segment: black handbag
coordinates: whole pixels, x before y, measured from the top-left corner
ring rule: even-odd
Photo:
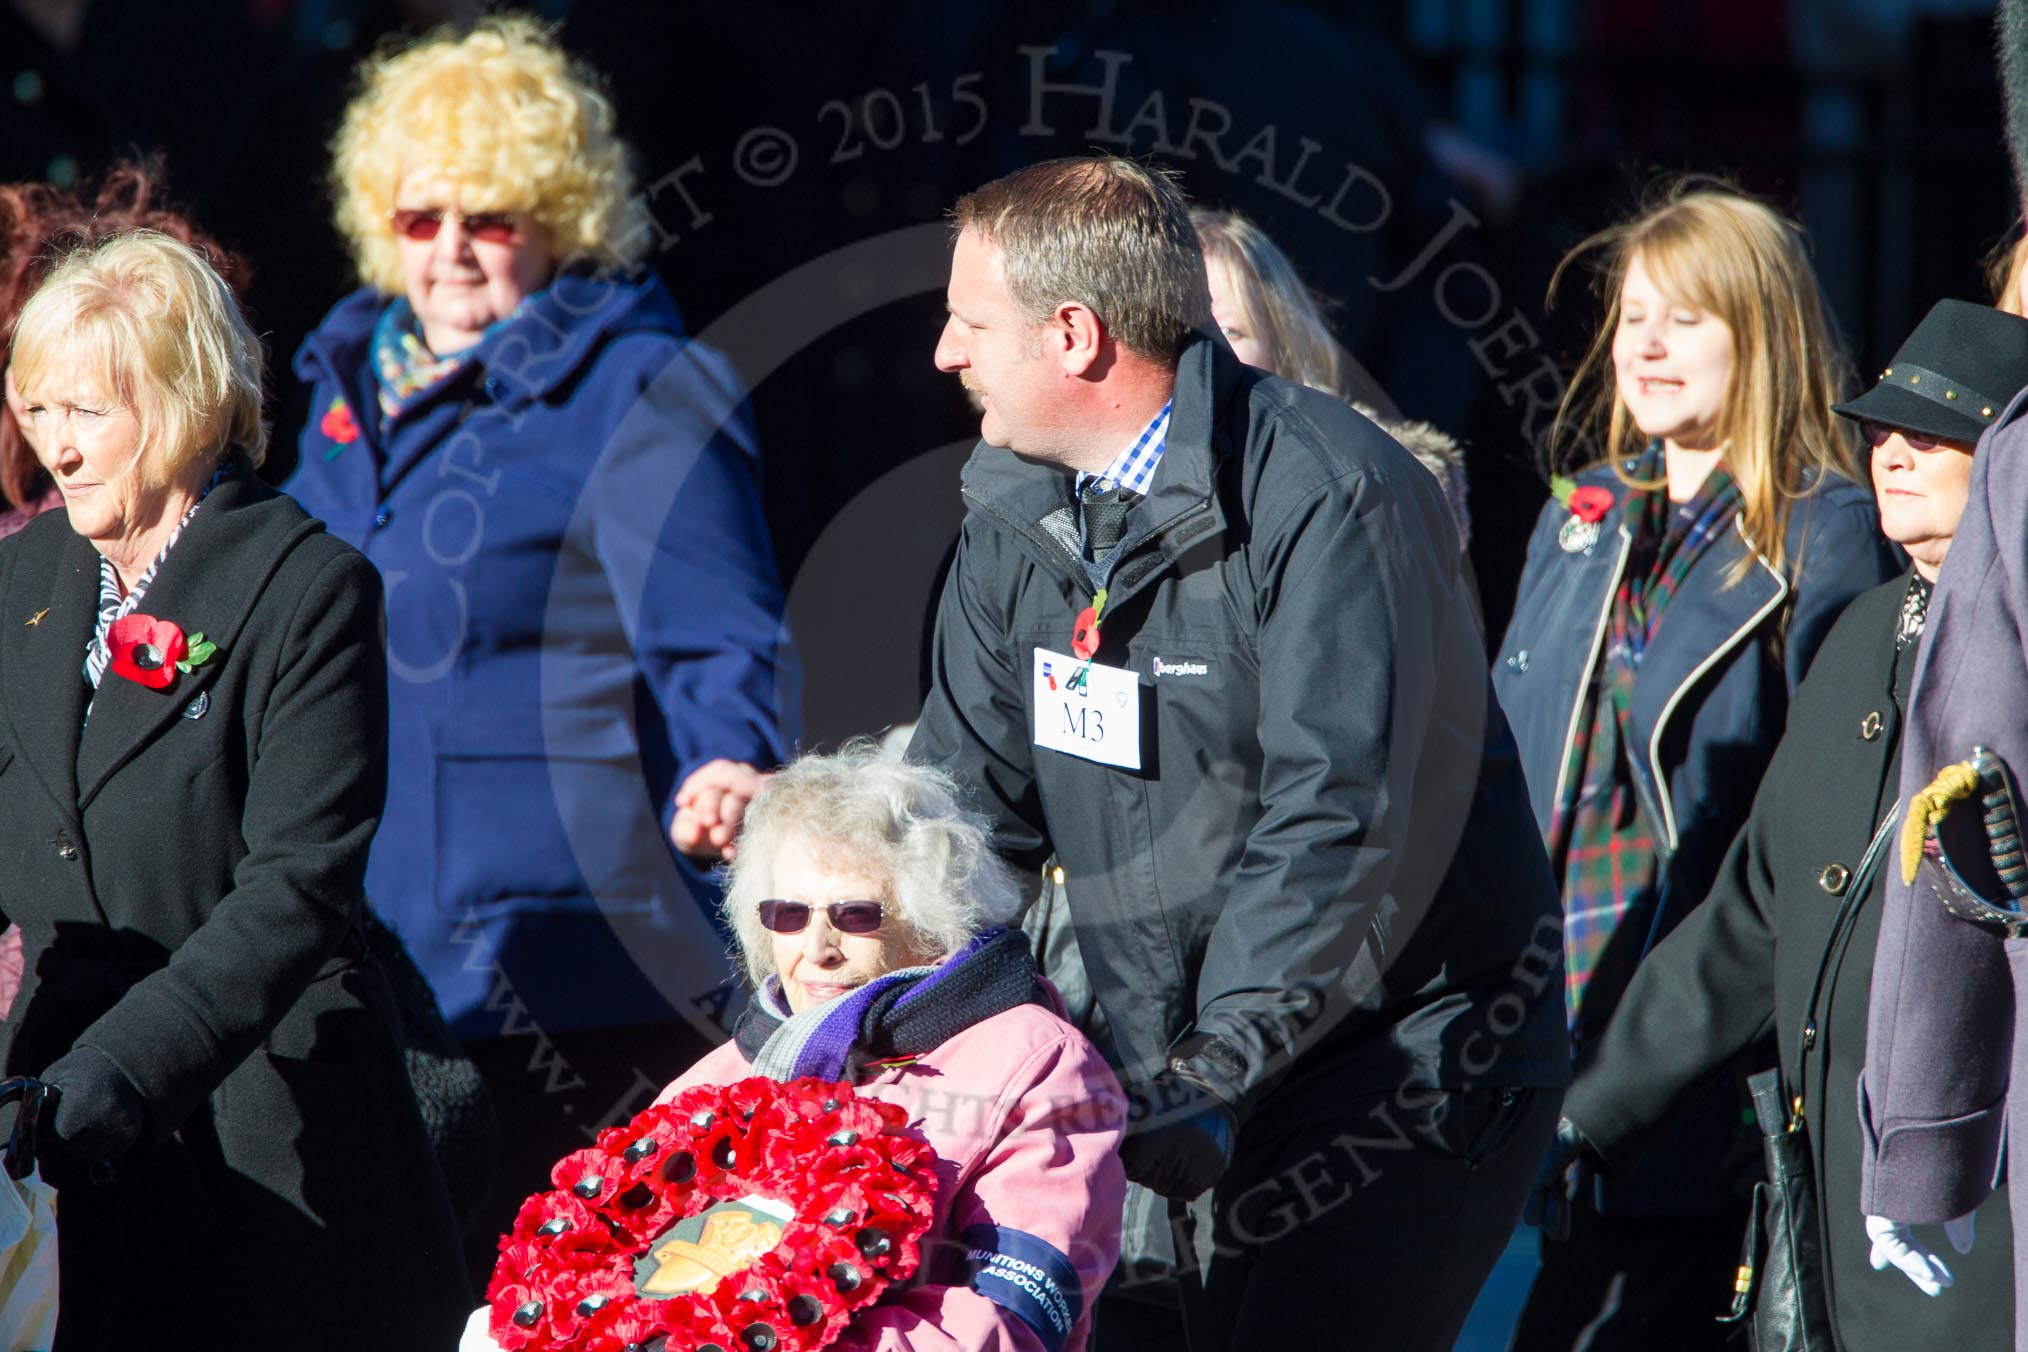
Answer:
[[[1778,1066],[1748,1077],[1747,1085],[1763,1138],[1767,1179],[1756,1184],[1730,1311],[1720,1322],[1746,1325],[1753,1352],[1835,1352],[1809,1136],[1802,1129],[1802,1087],[1809,1049],[1816,1044],[1817,1011],[1827,970],[1871,888],[1900,810],[1898,802],[1880,823],[1849,883],[1816,972],[1808,1005],[1792,1095],[1784,1095]]]
[[[1721,1322],[1746,1324],[1754,1352],[1833,1352],[1808,1136],[1790,1127],[1790,1113],[1783,1100],[1779,1070],[1772,1068],[1749,1077],[1747,1083],[1763,1134],[1767,1179],[1755,1184],[1751,1213],[1742,1248],[1732,1310]]]

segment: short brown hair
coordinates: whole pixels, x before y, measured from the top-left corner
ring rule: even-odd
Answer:
[[[1204,261],[1184,195],[1167,172],[1120,157],[1092,156],[1048,160],[994,181],[959,199],[952,213],[956,230],[973,230],[1002,249],[1010,293],[1032,322],[1041,323],[1058,304],[1071,300],[1090,307],[1116,341],[1137,354],[1160,361],[1175,358],[1195,330],[1208,323],[1210,306]]]

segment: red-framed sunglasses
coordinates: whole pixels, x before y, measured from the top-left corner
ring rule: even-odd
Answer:
[[[877,931],[883,923],[884,909],[880,902],[867,900],[845,900],[831,903],[823,908],[832,927],[843,933],[863,935]],[[787,900],[763,900],[757,907],[762,927],[774,933],[793,934],[802,932],[808,925],[812,910],[809,903]]]
[[[1909,447],[1916,451],[1930,451],[1945,443],[1944,439],[1915,432],[1909,429],[1866,420],[1861,422],[1861,432],[1871,447],[1877,448],[1885,444],[1890,436],[1898,432]]]
[[[391,209],[387,215],[396,233],[412,241],[429,242],[436,238],[447,216],[457,219],[471,238],[494,244],[515,243],[520,237],[518,221],[514,213],[502,212],[467,213],[439,208]]]

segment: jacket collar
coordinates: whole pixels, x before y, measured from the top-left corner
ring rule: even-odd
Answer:
[[[1787,579],[1746,541],[1738,516],[1732,527],[1710,545],[1671,596],[1661,630],[1669,639],[1651,645],[1644,655],[1629,710],[1631,726],[1644,737],[1636,759],[1657,791],[1667,849],[1677,849],[1679,830],[1659,750],[1671,716],[1704,675],[1743,643],[1754,641],[1791,591]],[[1744,559],[1752,560],[1738,581],[1727,585],[1733,569]]]
[[[1144,500],[1134,510],[1113,563],[1114,574],[1124,585],[1109,589],[1109,608],[1146,584],[1154,574],[1211,531],[1224,529],[1225,519],[1214,487],[1217,470],[1232,448],[1221,444],[1217,415],[1241,383],[1245,372],[1223,341],[1200,332],[1179,355],[1167,445]],[[962,474],[962,490],[968,501],[1001,527],[1012,532],[1053,571],[1084,587],[1086,580],[1077,559],[1051,524],[1071,512],[1071,472],[981,442],[977,445]],[[1161,551],[1138,559],[1151,540]],[[1075,539],[1075,518],[1069,516],[1070,539]]]
[[[675,303],[654,273],[615,274],[574,268],[561,273],[514,318],[484,340],[473,353],[473,365],[484,369],[494,400],[513,408],[540,398],[575,374],[610,337],[629,330],[650,329],[680,335],[683,325]],[[374,396],[369,352],[373,331],[389,299],[373,288],[363,288],[340,301],[300,347],[293,362],[296,375],[308,383],[328,378],[355,400]],[[377,424],[377,417],[359,421]]]
[[[7,609],[49,613],[22,638],[0,645],[0,685],[19,746],[67,819],[75,823],[110,777],[175,720],[235,659],[239,633],[272,572],[297,541],[321,528],[289,500],[261,483],[243,463],[208,495],[144,597],[143,612],[177,623],[187,633],[201,630],[220,650],[209,662],[178,678],[168,691],[153,691],[108,672],[94,699],[82,675],[84,650],[95,625],[99,577],[98,552],[58,520],[22,533],[20,557],[4,598]],[[88,699],[92,721],[83,726]]]

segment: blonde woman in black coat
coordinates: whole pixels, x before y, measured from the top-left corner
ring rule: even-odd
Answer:
[[[0,907],[25,933],[28,975],[0,1035],[6,1073],[40,1076],[60,1093],[44,1124],[43,1169],[60,1194],[61,1349],[146,1345],[416,1347],[452,1340],[469,1300],[447,1204],[403,1074],[386,985],[364,962],[358,930],[364,860],[385,796],[386,697],[379,580],[365,560],[252,475],[267,440],[260,419],[261,350],[222,282],[197,253],[163,235],[137,231],[62,262],[21,314],[10,357],[28,437],[66,503],[0,544]]]

